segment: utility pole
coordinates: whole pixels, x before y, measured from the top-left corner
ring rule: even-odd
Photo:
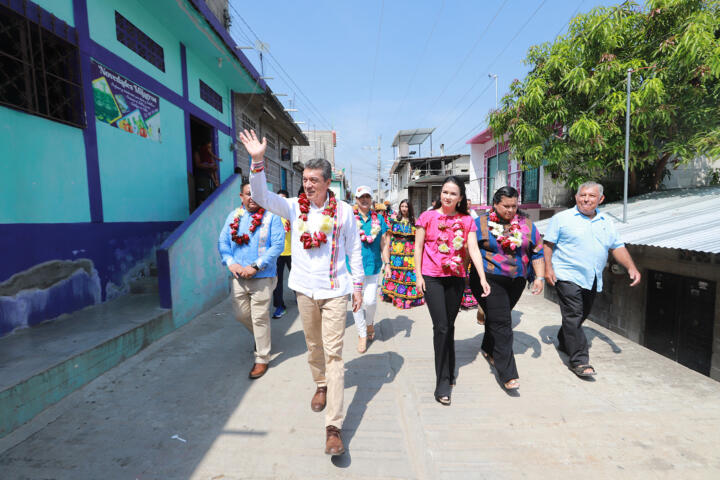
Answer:
[[[627,223],[627,209],[628,193],[629,159],[630,133],[630,120],[631,98],[631,79],[632,69],[628,67],[627,74],[627,94],[626,117],[626,128],[625,151],[624,180],[623,216],[623,223]]]
[[[382,202],[381,183],[381,140],[382,136],[380,135],[378,136],[377,155],[377,192],[378,202]]]

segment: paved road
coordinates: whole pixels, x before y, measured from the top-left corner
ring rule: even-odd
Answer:
[[[233,318],[227,300],[73,394],[0,443],[0,479],[168,479],[373,478],[451,479],[578,478],[720,478],[720,384],[670,361],[592,323],[585,329],[592,342],[591,358],[599,373],[596,381],[581,381],[567,370],[553,343],[559,320],[558,307],[526,292],[515,311],[515,348],[522,385],[518,396],[507,395],[499,386],[489,365],[478,354],[484,329],[474,322],[474,311],[461,313],[457,321],[456,342],[459,373],[450,408],[437,404],[432,395],[434,380],[430,321],[425,307],[402,312],[384,303],[378,308],[378,337],[365,355],[357,355],[355,331],[349,313],[345,340],[347,417],[343,433],[349,453],[332,459],[324,454],[323,413],[312,413],[308,405],[314,389],[305,358],[305,344],[296,308],[273,324],[273,359],[268,374],[253,383],[246,378],[252,361],[252,338]]]

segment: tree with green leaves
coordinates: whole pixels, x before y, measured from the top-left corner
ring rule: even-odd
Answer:
[[[499,109],[489,115],[490,126],[496,137],[508,134],[511,148],[529,169],[543,164],[548,171],[573,188],[588,179],[608,178],[624,169],[627,70],[631,69],[630,191],[635,194],[658,189],[670,167],[682,164],[702,155],[720,156],[720,0],[649,0],[644,7],[629,1],[612,8],[600,7],[572,19],[567,33],[553,42],[531,47],[525,60],[532,69],[524,80],[513,82]]]

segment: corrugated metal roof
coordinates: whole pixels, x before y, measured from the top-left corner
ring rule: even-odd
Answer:
[[[436,128],[417,128],[419,129],[403,130],[398,131],[394,139],[392,146],[395,147],[402,143],[406,143],[409,145],[413,145],[422,144],[433,132]]]
[[[628,223],[622,223],[623,202],[616,202],[601,206],[600,210],[615,221],[615,226],[623,241],[628,244],[645,245],[667,248],[691,250],[716,254],[720,252],[720,187],[702,187],[689,189],[678,189],[656,192],[632,198],[628,203]],[[549,221],[549,219],[535,223],[542,233]]]

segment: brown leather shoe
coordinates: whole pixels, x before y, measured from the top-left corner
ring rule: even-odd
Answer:
[[[326,406],[327,386],[322,387],[317,387],[317,389],[311,400],[311,409],[315,412],[319,412],[323,410]]]
[[[340,455],[346,452],[341,438],[341,434],[340,429],[332,425],[326,427],[326,444],[325,453],[329,455]]]
[[[249,378],[252,379],[257,379],[264,375],[266,372],[268,368],[268,364],[256,363],[253,366],[253,367],[249,373]]]

